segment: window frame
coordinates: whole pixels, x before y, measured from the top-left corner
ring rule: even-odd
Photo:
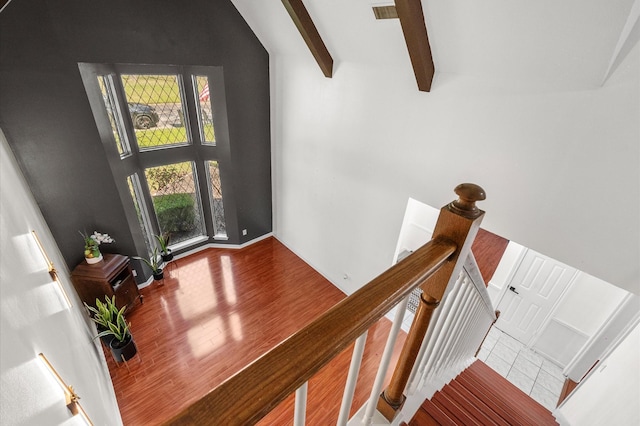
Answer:
[[[124,103],[128,111],[128,106],[129,100],[123,82],[123,77],[128,75],[147,76],[175,76],[180,96],[183,119],[183,123],[186,133],[186,141],[158,146],[145,147],[141,147],[138,140],[136,129],[130,114],[127,114],[127,118],[126,126],[133,137],[132,138],[135,142],[137,152],[140,153],[158,150],[171,149],[185,146],[192,145],[194,140],[192,135],[191,128],[188,124],[189,120],[189,115],[187,107],[188,100],[187,99],[183,76],[179,72],[179,67],[175,67],[172,73],[170,68],[162,67],[162,71],[158,72],[142,72],[145,70],[138,68],[141,66],[134,66],[130,72],[127,65],[124,70],[119,70],[118,75],[118,84],[121,95],[120,103]]]
[[[102,77],[108,101],[110,103],[112,115],[114,121],[113,123],[116,127],[116,131],[120,139],[120,145],[122,152],[118,150],[121,160],[132,155],[132,151],[128,133],[125,130],[125,125],[123,120],[123,116],[120,104],[117,99],[117,96],[115,90],[115,85],[113,81],[114,75],[113,73],[98,74],[98,77]],[[118,143],[114,138],[114,144],[116,144],[116,150]],[[110,113],[107,110],[107,115]],[[111,125],[111,120],[108,121]],[[105,104],[105,110],[107,107]]]
[[[212,180],[209,163],[213,162],[217,163],[218,172],[220,179],[220,184],[221,188],[220,190],[222,202],[221,200],[223,215],[225,217],[224,200],[224,190],[222,187],[221,169],[220,164],[217,160],[205,160],[205,168],[206,178],[208,190],[207,192],[209,196],[210,200],[210,204],[209,204],[211,212],[213,231],[213,238],[216,240],[228,240],[228,234],[226,230],[226,216],[225,219],[225,233],[219,233],[216,224],[216,210],[214,194],[213,193]]]
[[[207,237],[208,233],[205,221],[205,216],[202,201],[202,196],[198,177],[198,173],[195,160],[190,161],[180,161],[167,164],[163,164],[153,167],[161,167],[175,165],[185,163],[189,163],[194,184],[194,206],[195,212],[200,216],[198,234],[185,240],[177,242],[172,238],[173,242],[169,247],[173,249],[176,246],[183,244],[188,246],[190,241],[200,241],[203,237]],[[148,181],[146,177],[146,171],[150,168],[146,168],[142,171],[145,175],[145,179],[147,190],[146,196],[148,195],[150,199],[151,210],[154,214],[155,224],[157,227],[156,235],[161,235],[165,232],[161,228],[159,217],[148,186]]]
[[[150,215],[145,201],[144,192],[139,174],[136,172],[127,177],[127,185],[131,180],[131,187],[136,198],[134,201],[132,196],[132,199],[135,208],[136,203],[140,211],[140,216],[138,217],[138,221],[145,240],[145,244],[149,256],[153,253],[153,247],[157,247],[157,242],[153,235]]]
[[[126,178],[135,173],[143,173],[146,168],[188,161],[193,162],[193,171],[197,184],[197,194],[202,215],[205,236],[170,246],[174,251],[186,248],[192,248],[207,242],[239,241],[236,204],[233,195],[231,155],[223,68],[219,66],[188,66],[121,64],[79,64],[98,127],[104,129],[100,133],[106,150],[112,153],[107,155],[134,239],[141,233],[134,228],[140,228]],[[122,80],[122,74],[156,75],[161,74],[177,75],[183,101],[184,121],[189,143],[171,145],[140,151],[135,134],[135,130],[130,114],[122,114],[122,129],[130,145],[131,153],[125,157],[112,154],[117,152],[115,140],[105,140],[106,125],[111,129],[101,93],[97,99],[94,92],[100,92],[96,77],[101,74],[112,75],[115,103],[121,111],[128,111]],[[208,177],[206,161],[216,161],[219,167],[224,205],[226,236],[216,235],[212,209],[204,209],[205,205],[213,206],[213,196],[207,180],[197,177]],[[200,123],[197,87],[194,80],[198,75],[207,77],[210,93],[210,103],[215,136],[215,145],[203,142],[199,127]],[[152,234],[159,235],[160,229],[146,179],[139,178],[144,207],[149,214]],[[136,247],[139,254],[145,242],[136,241]]]

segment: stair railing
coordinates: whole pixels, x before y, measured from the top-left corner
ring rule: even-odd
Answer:
[[[489,329],[497,319],[497,314],[493,307],[483,280],[480,274],[474,256],[470,254],[461,273],[452,290],[444,304],[449,307],[448,312],[440,317],[434,325],[434,329],[438,329],[437,338],[428,342],[424,357],[417,366],[413,381],[410,387],[411,393],[421,389],[420,398],[429,398],[451,380],[475,361],[475,357]]]
[[[450,281],[456,282],[484,214],[475,205],[476,201],[485,199],[484,190],[475,184],[462,184],[455,188],[458,199],[441,209],[432,240],[364,286],[217,387],[167,422],[172,425],[214,424],[235,425],[250,425],[256,423],[292,393],[296,392],[295,426],[303,425],[307,381],[335,357],[356,340],[363,346],[366,331],[399,303],[404,302],[397,310],[404,310],[410,293],[419,286],[424,293],[391,382],[391,393],[403,392],[415,362],[432,314],[442,298]],[[351,396],[347,393],[342,400],[350,405]],[[348,381],[347,392],[352,387]],[[351,365],[358,368],[358,361]]]
[[[349,424],[398,424],[401,420],[409,421],[425,399],[429,399],[439,390],[476,360],[475,356],[491,326],[496,320],[499,313],[494,310],[484,282],[473,254],[470,251],[456,280],[451,282],[445,293],[441,305],[434,313],[407,384],[404,394],[406,398],[402,406],[402,418],[397,415],[386,417],[386,422],[375,415],[381,389],[375,386],[382,381],[387,374],[388,364],[386,355],[391,353],[395,345],[397,333],[393,332],[400,328],[405,310],[403,306],[399,305],[394,322],[368,403],[356,415]]]

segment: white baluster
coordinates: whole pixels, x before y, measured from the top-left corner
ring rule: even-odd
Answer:
[[[484,316],[484,321],[482,327],[479,327],[479,331],[473,342],[473,347],[474,355],[479,349],[485,337],[493,322],[493,318]]]
[[[445,336],[434,367],[436,376],[435,375],[434,380],[438,380],[438,385],[439,387],[442,380],[442,375],[445,371],[447,362],[447,357],[450,352],[452,343],[453,343],[455,337],[455,333],[459,325],[464,308],[467,304],[469,294],[463,286],[459,296],[460,302],[450,315],[451,320],[444,332]]]
[[[364,425],[370,425],[372,418],[377,406],[377,402],[382,389],[387,371],[393,352],[395,344],[404,316],[409,299],[409,295],[397,305],[394,321],[391,328],[375,379],[362,422]]]
[[[301,387],[297,389],[295,395],[294,418],[294,426],[304,426],[306,421],[306,412],[307,398],[308,382],[305,382]]]
[[[465,320],[462,326],[459,340],[456,345],[456,362],[464,362],[468,356],[469,349],[469,339],[471,339],[477,331],[477,321],[479,320],[480,310],[481,307],[478,304],[479,299],[476,292],[473,288],[470,288],[471,297],[469,307],[466,313]]]
[[[424,383],[426,382],[430,372],[428,366],[432,365],[434,360],[435,354],[437,347],[438,336],[442,336],[442,330],[444,327],[446,320],[449,316],[461,286],[462,281],[460,278],[455,284],[450,293],[446,296],[442,304],[438,310],[439,314],[436,321],[433,333],[428,342],[422,362],[421,362],[419,374],[415,378],[415,384],[412,384],[412,388],[415,389],[421,388]]]
[[[367,337],[368,331],[360,336],[356,341],[353,352],[344,392],[338,420],[337,421],[337,426],[345,426],[348,421],[349,412],[352,404],[355,389]]]
[[[443,347],[446,341],[447,335],[450,329],[450,325],[454,318],[456,312],[462,300],[462,288],[461,285],[456,293],[450,310],[444,321],[442,328],[436,338],[436,342],[434,348],[433,353],[425,367],[425,372],[424,381],[427,383],[437,376],[438,372],[438,366]]]
[[[472,306],[471,312],[465,325],[458,352],[456,368],[466,368],[469,364],[469,362],[473,357],[475,353],[472,342],[475,341],[475,337],[482,332],[480,327],[484,313],[482,310],[480,305],[477,306],[478,298],[474,296],[474,303]]]
[[[433,347],[433,337],[435,333],[435,330],[439,330],[438,324],[440,323],[440,318],[444,311],[446,316],[446,306],[449,305],[448,301],[449,297],[445,295],[445,298],[438,309],[435,310],[432,316],[430,324],[422,344],[420,350],[408,381],[407,390],[406,389],[407,394],[413,394],[416,390],[421,378],[427,358],[430,354],[428,349]]]
[[[474,310],[474,291],[471,286],[468,276],[465,280],[464,290],[466,299],[464,303],[460,306],[459,320],[454,326],[452,330],[453,338],[447,357],[450,361],[447,368],[454,368],[451,366],[456,366],[462,357],[464,357],[463,350],[464,342],[472,325],[471,323]]]

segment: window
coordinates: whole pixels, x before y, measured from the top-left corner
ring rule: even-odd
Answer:
[[[159,226],[160,234],[170,234],[172,243],[176,244],[197,237],[204,235],[204,230],[199,192],[195,189],[199,186],[192,161],[172,164],[145,169],[145,174]]]
[[[214,111],[222,111],[221,117],[226,117],[221,67],[187,67],[171,66],[89,64],[102,97],[106,117],[103,121],[96,115],[102,135],[113,134],[113,140],[104,140],[106,146],[116,150],[120,156],[108,156],[117,183],[124,186],[119,190],[127,209],[132,233],[138,236],[137,227],[141,230],[147,250],[151,253],[156,244],[153,235],[170,234],[172,247],[182,247],[211,238],[218,240],[228,240],[223,194],[224,184],[220,169],[230,162],[228,144],[221,149],[221,144],[214,127],[226,126],[226,122],[219,122]]]
[[[211,207],[213,218],[214,236],[220,238],[227,238],[222,192],[222,188],[218,163],[215,161],[207,161],[207,166],[209,189],[211,196]]]
[[[140,151],[175,145],[185,144],[189,142],[185,123],[184,103],[181,94],[179,75],[143,75],[123,74],[121,78],[132,124],[135,130],[134,134]]]
[[[210,91],[208,79],[206,76],[193,76],[194,83],[194,87],[197,93],[198,118],[200,137],[203,144],[208,144],[215,145],[215,134],[214,130],[210,97]]]
[[[140,228],[141,228],[147,252],[151,255],[155,242],[151,233],[152,227],[148,212],[144,205],[144,198],[139,178],[137,173],[135,173],[127,178],[128,187],[133,201]]]
[[[98,75],[98,83],[106,110],[111,128],[118,152],[120,154],[121,158],[131,154],[130,146],[125,132],[123,132],[122,117],[120,110],[115,100],[115,94],[111,75]]]

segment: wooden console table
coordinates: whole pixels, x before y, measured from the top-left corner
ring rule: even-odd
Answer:
[[[74,268],[71,274],[73,284],[81,300],[91,306],[95,306],[96,299],[104,300],[106,295],[110,298],[115,295],[118,308],[126,306],[128,311],[134,304],[138,298],[143,303],[143,297],[139,291],[134,278],[128,257],[117,254],[103,254],[103,260],[94,264],[88,264],[84,261]]]

